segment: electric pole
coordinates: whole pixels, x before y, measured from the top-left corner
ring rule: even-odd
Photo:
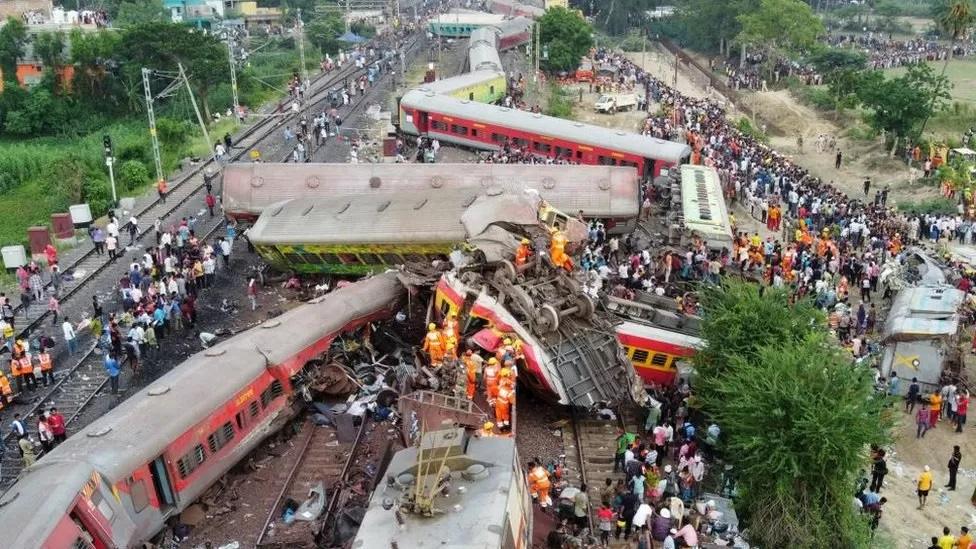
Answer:
[[[534,56],[534,67],[533,80],[538,93],[540,85],[539,79],[540,47],[540,32],[539,23],[534,23],[535,37],[533,52]]]
[[[239,117],[240,110],[236,72],[236,63],[232,39],[228,38],[226,45],[228,50],[232,96],[234,117]]]
[[[298,45],[300,57],[302,80],[303,78],[303,86],[308,84],[309,80],[305,58],[304,37],[304,24],[301,17],[301,10],[300,7],[297,11],[298,21],[297,19],[298,33]]]
[[[182,63],[178,63],[179,75],[185,85],[190,98],[191,103],[193,107],[199,124],[208,147],[215,163],[219,165],[214,145],[211,141],[209,135],[206,125],[203,119],[193,93]]]
[[[164,180],[164,176],[161,163],[160,150],[158,138],[153,104],[154,100],[151,89],[149,78],[152,71],[147,68],[142,68],[143,85],[147,111],[155,171],[157,183]]]
[[[103,145],[104,149],[105,163],[108,169],[110,180],[112,196],[112,203],[113,209],[118,203],[114,173],[114,151],[110,135],[107,134],[103,136]]]

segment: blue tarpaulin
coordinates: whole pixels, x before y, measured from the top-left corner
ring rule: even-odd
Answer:
[[[345,42],[352,43],[360,43],[365,41],[366,39],[350,31],[349,31],[339,37],[338,40]]]

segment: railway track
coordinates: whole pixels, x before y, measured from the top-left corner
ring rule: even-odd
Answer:
[[[617,445],[618,430],[623,429],[633,433],[642,433],[641,424],[634,411],[627,409],[621,409],[614,420],[581,417],[580,412],[572,411],[571,426],[562,430],[563,443],[566,452],[565,459],[566,477],[577,481],[571,485],[577,488],[582,483],[587,485],[590,504],[589,524],[591,532],[596,532],[595,514],[599,506],[601,489],[606,478],[624,478],[624,471],[614,472],[614,461]]]
[[[306,420],[298,454],[287,471],[279,469],[273,487],[280,487],[269,509],[267,517],[254,543],[254,547],[317,547],[316,540],[323,528],[334,524],[335,513],[349,481],[352,465],[362,446],[368,419],[364,417],[353,443],[340,443],[335,429],[315,426],[310,420]],[[325,499],[322,514],[311,522],[296,521],[289,525],[284,525],[280,520],[289,500],[301,503],[309,497],[310,493],[320,482],[323,486]]]
[[[55,360],[55,384],[49,388],[41,387],[36,394],[19,395],[17,401],[5,409],[6,415],[21,414],[30,427],[39,411],[54,406],[66,417],[66,422],[75,421],[108,382],[100,362],[102,356],[92,352],[90,340],[79,340],[83,355],[76,361],[61,350]],[[202,175],[207,168],[215,166],[210,158],[170,181],[170,190],[164,199],[156,199],[136,208],[134,213],[142,225],[134,241],[134,248],[143,247],[143,242],[154,234],[153,219],[162,219],[166,228],[174,220],[198,213],[191,202],[206,187]],[[70,265],[62,264],[63,271],[73,271],[80,277],[75,281],[64,284],[61,295],[61,307],[67,314],[78,313],[87,309],[93,295],[98,295],[97,288],[113,289],[125,268],[125,261],[108,260],[90,250]],[[266,112],[264,117],[237,137],[230,155],[231,160],[240,159],[270,140],[281,125],[299,116],[294,114],[275,115]],[[341,70],[317,75],[312,81],[310,89],[314,90],[305,103],[310,109],[325,100],[329,90],[337,84],[365,73],[365,69],[358,69],[351,63]],[[16,478],[22,466],[12,433],[7,432],[2,439],[4,451],[0,460],[0,489],[7,489]],[[46,305],[34,302],[26,312],[29,323],[18,332],[18,338],[29,338],[29,334],[44,330],[43,322],[50,317]],[[210,238],[222,224],[223,218],[201,216],[194,227],[195,232]],[[414,49],[421,36],[416,34],[408,44]],[[350,106],[350,113],[362,106],[362,101]],[[18,319],[25,314],[23,308],[17,308]],[[120,244],[126,241],[126,235],[121,235]],[[282,110],[280,105],[274,111]],[[69,363],[67,368],[60,365]]]
[[[55,405],[61,414],[65,416],[66,427],[76,432],[85,427],[87,423],[79,423],[85,410],[104,389],[108,385],[109,379],[102,363],[104,355],[96,352],[94,346],[83,353],[81,358],[69,371],[61,373],[45,397],[39,400],[30,408],[25,417],[30,416],[36,418],[36,413]],[[0,455],[0,488],[6,489],[15,481],[22,468],[22,463],[16,444],[16,440],[8,434],[3,441],[3,451]],[[222,218],[213,218],[220,221],[215,222],[203,236],[204,239],[210,238],[222,225]],[[33,422],[28,421],[29,428]]]

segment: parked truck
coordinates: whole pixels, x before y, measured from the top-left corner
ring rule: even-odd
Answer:
[[[624,111],[637,108],[639,100],[636,94],[632,93],[625,93],[623,94],[602,94],[597,100],[595,104],[595,111],[605,113],[614,113],[620,111]]]

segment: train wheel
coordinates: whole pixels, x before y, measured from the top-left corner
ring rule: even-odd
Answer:
[[[516,279],[517,273],[515,266],[510,261],[504,260],[499,263],[499,265],[494,274],[494,280],[498,282],[512,282]]]
[[[539,325],[540,331],[544,333],[555,332],[559,326],[559,316],[557,310],[549,304],[545,304],[540,308],[537,320]]]
[[[594,300],[589,295],[580,293],[577,297],[575,303],[579,309],[575,316],[584,319],[588,319],[592,317],[596,308]]]

